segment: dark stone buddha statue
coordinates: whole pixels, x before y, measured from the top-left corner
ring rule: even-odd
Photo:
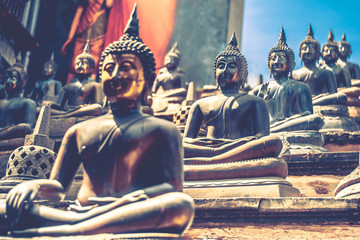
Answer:
[[[323,123],[320,117],[313,115],[313,108],[310,87],[306,84],[292,79],[290,74],[295,65],[294,58],[294,54],[291,48],[288,47],[284,30],[282,28],[281,31],[278,43],[269,51],[268,58],[268,66],[273,77],[271,81],[258,86],[253,89],[251,93],[264,99],[270,112],[270,131],[273,132],[285,131],[304,130],[316,130],[320,129]]]
[[[340,66],[337,63],[339,56],[339,52],[338,43],[335,41],[333,32],[330,30],[328,37],[328,42],[323,45],[322,50],[322,57],[323,61],[321,67],[329,70],[333,71],[334,75],[335,75],[337,84],[337,88],[346,87],[351,87],[351,77],[350,73],[348,69]]]
[[[339,58],[337,62],[340,66],[342,65],[344,66],[348,69],[350,73],[351,79],[360,79],[360,69],[358,64],[351,62],[348,61],[352,53],[350,43],[346,41],[346,37],[344,32],[341,40],[338,44],[339,52]]]
[[[293,71],[292,74],[292,79],[303,82],[309,85],[312,95],[313,105],[342,105],[346,104],[347,100],[346,95],[342,93],[337,93],[337,86],[336,79],[334,74],[331,70],[317,67],[316,64],[319,59],[321,53],[320,50],[320,45],[318,41],[314,39],[313,30],[310,24],[307,36],[300,44],[299,49],[299,56],[304,65],[303,67]]]
[[[135,8],[123,36],[108,46],[102,53],[99,68],[103,89],[111,105],[111,113],[94,118],[73,126],[65,135],[49,179],[28,181],[18,185],[10,191],[5,202],[1,202],[0,209],[2,216],[6,214],[12,235],[65,235],[105,233],[162,232],[180,234],[184,232],[192,221],[194,214],[194,202],[188,195],[181,193],[183,181],[183,153],[180,133],[172,123],[143,113],[140,108],[142,99],[146,98],[155,76],[155,64],[152,52],[139,37],[138,21]],[[81,162],[84,167],[83,182],[77,197],[80,212],[56,209],[31,203],[36,196],[43,199],[54,199],[62,196],[70,186]]]
[[[68,117],[72,116],[97,115],[102,113],[102,108],[104,101],[104,97],[101,84],[92,79],[91,76],[95,63],[94,58],[90,54],[90,45],[86,44],[84,51],[76,57],[75,62],[75,66],[76,78],[62,88],[59,96],[57,105],[53,104],[51,107],[53,108],[52,115],[63,115]]]
[[[51,56],[50,60],[45,63],[43,69],[43,79],[38,80],[35,84],[34,88],[31,94],[31,98],[36,101],[37,105],[42,105],[43,100],[44,101],[51,102],[57,102],[58,98],[59,95],[62,88],[62,83],[59,81],[55,79],[55,77],[57,69],[57,65],[54,60],[54,52]]]
[[[187,120],[184,133],[184,140],[185,164],[208,163],[222,163],[256,158],[277,156],[280,152],[282,145],[280,139],[267,136],[269,133],[269,115],[266,104],[261,98],[249,94],[241,89],[247,79],[247,63],[245,58],[238,49],[235,35],[234,33],[225,50],[219,53],[216,58],[214,67],[215,73],[215,77],[222,93],[217,95],[206,97],[196,101],[191,107]],[[197,138],[200,128],[204,122],[207,127],[207,138]],[[258,151],[254,151],[255,148],[262,149]],[[217,147],[213,147],[216,141]]]
[[[25,137],[25,135],[31,133],[31,128],[33,128],[35,124],[36,118],[36,104],[33,100],[23,97],[23,90],[27,82],[27,73],[21,63],[18,60],[16,63],[6,70],[3,81],[5,86],[6,95],[5,99],[0,100],[0,140],[6,139],[13,138]]]
[[[164,59],[164,63],[165,67],[161,68],[155,80],[151,93],[152,108],[154,112],[155,116],[163,116],[169,115],[171,119],[175,112],[179,109],[181,104],[185,99],[187,91],[186,88],[186,76],[185,71],[181,68],[179,66],[181,59],[181,55],[178,46],[177,41],[166,55]]]

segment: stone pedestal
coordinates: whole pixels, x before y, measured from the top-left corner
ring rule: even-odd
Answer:
[[[296,197],[300,196],[300,191],[292,186],[293,185],[282,178],[278,177],[261,177],[259,178],[251,178],[235,179],[217,180],[195,181],[186,181],[183,186],[183,191],[192,197],[196,199],[203,198],[208,198],[215,199],[219,198],[240,197]]]

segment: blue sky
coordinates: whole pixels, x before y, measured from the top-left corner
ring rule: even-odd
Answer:
[[[248,81],[251,86],[256,85],[259,73],[263,74],[264,82],[269,81],[270,72],[267,66],[267,56],[269,51],[277,42],[282,25],[286,34],[288,45],[294,50],[296,64],[294,69],[301,68],[298,52],[299,44],[306,36],[309,24],[312,25],[315,39],[322,45],[327,42],[327,37],[331,28],[335,36],[335,41],[340,41],[343,33],[345,32],[346,38],[352,47],[352,53],[350,61],[360,64],[360,1],[356,0],[343,0],[341,1],[329,0],[245,0],[244,18],[241,49],[248,62],[248,66],[249,74]]]

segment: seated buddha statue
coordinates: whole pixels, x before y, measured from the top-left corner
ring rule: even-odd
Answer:
[[[169,52],[165,55],[164,62],[165,67],[161,68],[154,82],[151,92],[152,105],[151,106],[153,110],[155,115],[168,115],[172,116],[179,108],[182,102],[185,100],[187,91],[186,90],[186,78],[185,71],[181,68],[179,66],[181,59],[181,55],[178,49],[178,43],[176,42],[172,47]]]
[[[337,62],[340,65],[345,65],[345,67],[349,70],[351,78],[352,79],[360,79],[360,68],[358,64],[351,62],[348,61],[348,59],[352,53],[350,43],[346,41],[346,37],[344,32],[341,40],[338,44],[339,52],[339,58]]]
[[[273,132],[303,130],[316,130],[320,129],[323,123],[320,117],[313,115],[313,109],[311,93],[309,86],[307,84],[291,79],[290,74],[295,65],[294,58],[294,54],[291,48],[287,44],[284,30],[282,27],[278,43],[269,51],[268,58],[268,66],[273,77],[271,81],[255,87],[250,93],[264,99],[270,112],[270,131]]]
[[[350,73],[348,69],[340,66],[337,63],[339,56],[339,52],[338,43],[335,41],[333,32],[330,30],[328,37],[328,42],[323,45],[322,50],[322,54],[321,56],[323,60],[322,64],[320,67],[333,71],[334,74],[336,79],[337,87],[337,88],[346,87],[346,88],[351,87],[351,77]]]
[[[43,79],[38,80],[35,84],[34,88],[31,94],[31,99],[33,99],[37,104],[37,105],[41,106],[43,101],[52,102],[57,102],[60,91],[62,88],[62,84],[60,81],[56,80],[55,81],[55,77],[57,69],[57,65],[54,60],[54,52],[51,56],[50,60],[45,63],[43,69]]]
[[[25,135],[31,133],[31,128],[33,128],[35,124],[36,118],[36,103],[31,99],[23,97],[23,90],[27,82],[27,73],[21,63],[18,61],[13,65],[7,69],[4,75],[3,80],[5,87],[6,95],[5,99],[0,100],[0,140],[16,138],[25,137]]]
[[[94,58],[90,54],[90,46],[88,42],[85,47],[83,52],[76,57],[75,62],[75,66],[76,78],[62,88],[60,92],[57,104],[52,104],[52,115],[59,115],[68,117],[75,116],[97,115],[102,113],[102,108],[104,97],[102,89],[101,84],[97,82],[90,77],[95,66]]]
[[[198,100],[191,106],[187,120],[184,133],[184,144],[185,164],[214,163],[224,163],[249,159],[267,157],[276,157],[280,153],[282,146],[281,140],[275,137],[269,136],[269,115],[266,104],[261,98],[249,94],[245,91],[242,91],[242,87],[246,80],[247,76],[247,63],[245,57],[241,54],[237,44],[236,36],[233,33],[232,37],[224,51],[220,52],[215,59],[215,76],[221,92],[217,95],[206,97]],[[206,138],[197,138],[200,128],[204,121],[207,127],[207,133]]]
[[[316,63],[319,59],[320,55],[320,45],[318,41],[314,39],[313,30],[310,24],[308,31],[307,36],[300,44],[299,49],[299,56],[304,65],[303,67],[293,71],[292,74],[292,79],[303,82],[309,85],[312,95],[313,105],[331,105],[333,104],[342,105],[346,104],[347,100],[346,95],[341,93],[337,93],[337,85],[334,73],[330,70],[323,68],[316,67]]]
[[[108,46],[102,53],[99,65],[100,76],[105,94],[111,104],[111,111],[104,115],[74,125],[65,135],[49,179],[27,181],[16,186],[7,194],[7,200],[0,203],[0,216],[6,215],[12,235],[64,235],[109,233],[160,232],[180,234],[188,228],[194,216],[194,204],[192,198],[182,192],[183,174],[182,143],[180,133],[172,123],[143,113],[140,109],[141,101],[149,91],[155,75],[155,62],[151,51],[139,37],[138,21],[135,8],[122,37]],[[64,195],[69,186],[81,162],[84,168],[83,181],[77,196],[77,211],[55,209],[51,207],[38,205],[31,201],[36,197],[53,200]]]

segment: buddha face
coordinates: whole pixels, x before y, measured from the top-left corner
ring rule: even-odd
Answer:
[[[333,62],[337,60],[338,56],[337,50],[335,46],[324,46],[322,53],[322,58],[326,61],[328,61]]]
[[[236,56],[221,56],[217,61],[216,66],[216,70],[215,75],[218,83],[221,89],[232,89],[236,88],[235,90],[239,89],[240,83],[240,68],[236,60]]]
[[[283,51],[281,51],[271,52],[269,64],[271,73],[275,76],[278,76],[283,75],[287,76],[289,69],[289,62],[286,53]]]
[[[75,60],[75,64],[74,68],[76,73],[82,75],[88,75],[92,73],[93,69],[89,60],[90,59],[84,58],[78,58]]]
[[[45,63],[43,72],[44,76],[49,77],[51,77],[55,75],[55,68],[53,64],[46,64]]]
[[[109,101],[113,103],[121,101],[130,102],[136,102],[140,97],[145,87],[146,82],[144,76],[144,72],[142,64],[139,58],[132,54],[124,54],[120,55],[116,54],[109,54],[104,59],[101,79],[102,79],[103,90]]]
[[[340,43],[339,46],[339,55],[342,59],[346,59],[350,56],[351,52],[350,47],[349,45]]]
[[[316,55],[316,48],[314,44],[312,43],[303,43],[300,50],[300,56],[303,61],[310,60],[308,61],[315,60],[316,60],[317,56]]]
[[[11,71],[6,71],[5,76],[4,82],[6,91],[10,94],[19,92],[22,90],[22,86],[21,77],[19,72],[15,70],[9,70]]]
[[[174,56],[168,55],[166,55],[164,61],[164,66],[165,64],[166,68],[171,69],[175,69],[178,65],[178,58]]]

